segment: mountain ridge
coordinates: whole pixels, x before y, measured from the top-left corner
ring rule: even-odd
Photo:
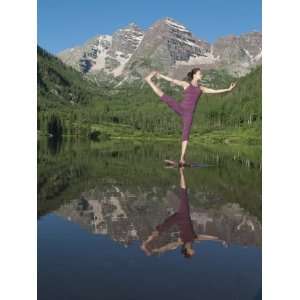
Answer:
[[[196,36],[182,23],[170,17],[166,17],[156,21],[146,30],[140,28],[135,22],[131,22],[127,25],[119,29],[112,34],[97,35],[86,41],[83,45],[63,50],[56,55],[65,63],[72,66],[81,72],[99,80],[115,79],[119,81],[141,79],[149,70],[156,69],[181,79],[190,69],[197,66],[205,70],[214,70],[225,69],[232,75],[239,77],[248,74],[252,67],[261,63],[261,33],[257,31],[244,32],[239,36],[231,34],[221,37],[211,44],[205,40]]]

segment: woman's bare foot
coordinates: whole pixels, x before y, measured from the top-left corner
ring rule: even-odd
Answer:
[[[158,72],[156,71],[152,71],[150,74],[145,77],[144,78],[145,81],[147,82],[151,81],[151,78]]]
[[[178,167],[180,168],[184,168],[185,165],[186,164],[180,161],[178,163]]]
[[[185,163],[185,160],[184,159],[180,159],[179,162]]]
[[[178,163],[179,164],[179,168],[180,167],[184,166],[186,162],[185,161],[185,160],[181,158]]]

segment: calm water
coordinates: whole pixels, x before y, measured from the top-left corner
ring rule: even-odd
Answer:
[[[184,168],[182,173],[172,168],[165,168],[163,159],[178,159],[178,143],[145,143],[118,141],[101,143],[70,141],[58,143],[40,139],[38,145],[38,299],[120,299],[124,300],[147,299],[243,299],[261,299],[261,148],[222,146],[209,147],[189,145],[188,152],[189,160],[211,165],[203,168]],[[180,213],[185,223],[191,221],[193,231],[199,239],[191,243],[196,254],[190,258],[183,257],[179,237],[183,236],[182,227],[175,223],[168,223],[172,217]],[[157,225],[167,225],[158,237],[145,243]],[[182,197],[182,187],[185,182],[186,198]],[[204,235],[212,237],[217,240],[203,240]]]

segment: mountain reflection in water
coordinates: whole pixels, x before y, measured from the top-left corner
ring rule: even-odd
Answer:
[[[38,264],[39,278],[38,293],[40,299],[96,299],[100,293],[106,299],[183,299],[193,299],[200,292],[204,299],[260,299],[261,289],[261,179],[259,149],[250,151],[243,149],[222,152],[195,146],[191,152],[191,160],[215,165],[215,167],[192,169],[164,169],[163,159],[174,156],[172,146],[135,145],[109,146],[98,149],[98,145],[83,143],[63,143],[53,151],[40,142],[38,156]],[[182,280],[182,274],[194,274],[189,280]],[[184,261],[191,261],[188,267],[183,266]],[[143,284],[139,280],[140,275],[145,280]],[[165,294],[167,285],[169,294]],[[116,284],[118,289],[112,288]]]

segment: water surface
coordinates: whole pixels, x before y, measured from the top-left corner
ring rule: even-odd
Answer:
[[[178,143],[122,142],[93,143],[84,141],[48,141],[42,138],[38,144],[38,299],[224,299],[261,299],[261,172],[260,147],[204,146],[189,145],[188,156],[190,160],[211,165],[205,168],[185,168],[181,174],[178,169],[164,168],[163,159],[178,159]],[[190,219],[194,231],[197,236],[210,235],[218,240],[198,240],[191,243],[196,254],[190,258],[183,257],[178,239],[181,235],[180,226],[174,223],[146,246],[146,251],[142,246],[159,224],[165,224],[170,217],[178,212],[182,200],[180,190],[184,181],[186,189],[189,212],[185,217]]]

